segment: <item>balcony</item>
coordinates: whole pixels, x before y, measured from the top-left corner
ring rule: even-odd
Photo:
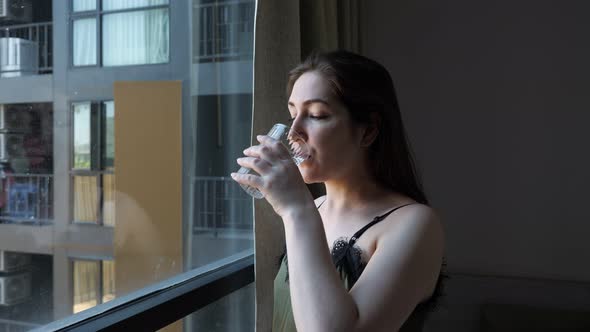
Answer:
[[[192,193],[194,208],[192,229],[194,234],[207,233],[211,233],[217,236],[220,232],[229,233],[239,233],[250,234],[252,227],[252,200],[250,196],[243,191],[235,181],[228,177],[197,176],[193,178],[192,189]]]
[[[25,224],[41,225],[53,223],[53,175],[45,174],[5,174],[0,180],[2,184],[0,192],[0,223]]]
[[[199,26],[199,33],[194,34],[193,41],[195,58],[192,63],[231,61],[252,59],[253,49],[253,34],[255,2],[251,0],[240,0],[194,5],[193,10],[193,19]]]
[[[42,23],[35,23],[0,27],[0,78],[17,77],[30,75],[47,74],[52,72],[52,30],[53,26],[52,22],[44,22]]]

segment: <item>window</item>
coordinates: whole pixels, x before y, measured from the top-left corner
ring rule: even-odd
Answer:
[[[119,0],[113,1],[103,0],[98,3],[92,0],[72,0],[72,63],[74,67],[85,66],[118,66],[166,63],[169,59],[169,17],[168,0]]]
[[[51,104],[45,103],[24,103],[22,104],[0,104],[0,223],[9,223],[25,225],[33,225],[51,224],[53,217],[53,173],[52,129],[53,115]]]
[[[115,298],[115,263],[110,260],[73,260],[73,307],[72,312],[76,313],[109,301]]]
[[[93,223],[114,226],[115,221],[114,210],[114,192],[115,188],[114,161],[114,104],[112,100],[103,102],[81,102],[73,104],[73,166],[71,172],[73,181],[73,221],[80,223]]]
[[[252,199],[227,175],[238,167],[234,160],[250,142],[252,93],[252,45],[255,1],[83,0],[60,1],[16,1],[31,5],[33,16],[53,14],[54,21],[69,23],[53,30],[51,56],[66,61],[53,68],[53,76],[32,75],[0,80],[0,107],[7,111],[1,121],[15,119],[17,125],[0,132],[0,164],[7,159],[11,168],[0,174],[0,263],[0,284],[10,285],[12,292],[0,306],[0,331],[53,330],[45,325],[92,316],[98,311],[116,320],[120,316],[113,308],[129,309],[149,298],[168,308],[140,318],[141,323],[157,320],[171,323],[227,295],[204,313],[183,319],[184,330],[235,330],[238,326],[253,330],[254,277],[253,259]],[[151,330],[160,323],[130,330]],[[130,309],[136,318],[138,309]],[[98,329],[81,327],[91,332]]]

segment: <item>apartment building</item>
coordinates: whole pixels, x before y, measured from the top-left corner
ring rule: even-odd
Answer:
[[[0,331],[25,331],[97,305],[178,273],[253,247],[251,200],[226,176],[236,167],[235,159],[250,142],[254,1],[84,0],[1,0],[0,5]],[[148,217],[118,207],[130,197]],[[248,301],[253,295],[247,289],[239,301]]]

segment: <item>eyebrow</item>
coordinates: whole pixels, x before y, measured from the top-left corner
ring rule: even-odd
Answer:
[[[314,103],[321,103],[327,106],[330,106],[329,102],[327,100],[319,98],[316,98],[307,100],[302,104],[305,106]],[[289,106],[293,106],[294,108],[295,104],[293,102],[289,101],[288,104]]]

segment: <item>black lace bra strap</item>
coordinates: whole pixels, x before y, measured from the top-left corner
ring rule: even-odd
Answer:
[[[357,240],[364,232],[375,224],[381,221],[391,214],[392,213],[397,210],[408,205],[414,204],[416,203],[409,203],[397,207],[380,216],[375,217],[371,222],[358,231],[350,238],[349,243],[351,245],[353,245]]]

